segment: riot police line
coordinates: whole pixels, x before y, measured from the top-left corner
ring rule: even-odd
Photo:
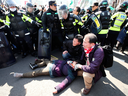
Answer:
[[[110,44],[113,48],[116,41],[116,39],[118,35],[121,28],[125,26],[127,22],[126,20],[127,16],[126,17],[125,11],[127,8],[128,4],[127,2],[123,2],[119,7],[119,12],[118,11],[114,14],[112,20],[111,18],[111,14],[107,9],[108,5],[108,1],[104,0],[98,4],[100,10],[98,11],[93,10],[94,7],[98,5],[95,2],[94,5],[89,7],[87,12],[84,15],[84,10],[81,11],[80,14],[82,20],[76,15],[72,13],[69,13],[69,8],[65,5],[60,6],[58,11],[56,10],[57,4],[53,1],[49,2],[49,8],[41,17],[37,14],[35,15],[33,10],[33,6],[31,3],[27,3],[26,6],[26,12],[24,13],[18,12],[16,8],[16,3],[12,0],[7,0],[6,4],[7,3],[9,7],[9,12],[8,14],[4,14],[4,10],[0,7],[1,13],[1,18],[0,16],[1,26],[0,30],[1,32],[1,36],[0,40],[1,44],[1,50],[0,48],[1,54],[1,58],[5,56],[7,58],[3,58],[1,62],[1,68],[4,67],[8,66],[16,61],[14,57],[14,53],[16,52],[21,53],[23,58],[30,54],[33,56],[37,56],[40,59],[44,58],[50,60],[51,58],[51,50],[54,49],[58,48],[62,51],[62,45],[63,41],[70,40],[72,40],[76,34],[86,35],[88,33],[93,33],[97,35],[98,39],[98,43],[103,46],[106,44]],[[114,15],[118,13],[121,17],[116,16]],[[114,40],[112,42],[112,36],[114,36]],[[5,51],[6,47],[8,51]],[[115,30],[115,29],[119,29],[120,30]],[[111,31],[113,32],[108,32]]]

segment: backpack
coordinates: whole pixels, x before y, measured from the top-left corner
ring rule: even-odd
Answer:
[[[101,64],[106,68],[112,67],[113,65],[113,51],[110,45],[106,45],[101,48],[104,50],[104,58]]]
[[[104,45],[106,46],[101,47],[103,46],[98,46],[98,48],[102,48],[104,52],[104,56],[103,60],[101,64],[102,66],[103,64],[104,68],[108,68],[113,66],[113,53],[112,49],[110,45]],[[97,50],[93,51],[95,52]],[[97,48],[96,47],[96,49],[97,49]],[[94,54],[94,53],[93,53],[93,54]]]

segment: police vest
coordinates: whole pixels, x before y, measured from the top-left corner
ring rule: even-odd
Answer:
[[[110,23],[110,19],[111,15],[109,11],[101,11],[99,12],[100,16],[100,20],[102,25],[102,30],[97,34],[107,34],[108,32],[109,25]]]
[[[27,27],[29,30],[31,34],[37,33],[37,26],[34,24],[29,23],[31,22],[26,22],[27,26]],[[36,21],[35,17],[36,18],[37,17],[32,14],[26,13],[26,17],[27,16],[33,20]]]
[[[10,18],[11,26],[12,31],[21,31],[27,29],[27,25],[26,24],[22,19],[23,14],[19,13],[16,13],[18,14],[14,16],[13,14],[9,14],[8,17]]]
[[[47,26],[48,28],[52,28],[54,31],[54,29],[58,29],[60,26],[61,28],[59,19],[58,14],[57,12],[48,12],[50,11],[46,12],[47,22]]]
[[[33,20],[36,21],[35,18],[36,17],[32,14],[30,14],[26,13],[26,17],[27,16]],[[33,25],[29,22],[27,22],[27,26],[28,28],[32,28],[36,26],[37,25]]]
[[[67,34],[71,34],[76,32],[75,28],[74,27],[73,22],[75,22],[75,16],[74,18],[75,15],[71,13],[68,15],[68,19],[64,20],[63,18],[62,23],[64,27],[64,29]]]
[[[115,19],[111,25],[112,26],[108,29],[111,30],[116,31],[120,31],[120,28],[126,19],[127,17],[128,16],[124,13],[126,12],[118,12],[116,13],[110,18],[114,19],[115,17]]]

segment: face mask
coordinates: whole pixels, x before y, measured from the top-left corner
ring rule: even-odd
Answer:
[[[10,11],[14,12],[15,10],[16,12],[16,8],[10,8]]]

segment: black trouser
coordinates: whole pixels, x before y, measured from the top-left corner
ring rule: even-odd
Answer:
[[[122,45],[122,49],[120,50],[124,51],[126,48],[128,44],[128,34],[126,34],[126,36]]]
[[[52,33],[52,49],[55,49],[56,46],[59,47],[60,50],[63,44],[63,38],[61,33]]]
[[[112,48],[113,48],[116,43],[119,32],[120,31],[113,31],[109,30],[108,35],[108,39],[107,37],[108,43]]]
[[[98,40],[98,44],[99,42],[101,46],[104,46],[106,43],[106,34],[98,34],[97,36]]]
[[[20,46],[19,48],[18,45],[17,41],[13,35],[12,31],[11,33],[10,30],[7,31],[5,31],[6,36],[9,42],[13,49],[13,50],[17,51],[15,50],[19,51],[20,50]]]
[[[20,48],[21,46],[21,48],[23,52],[23,53],[27,52],[27,47],[30,51],[31,52],[35,51],[34,50],[32,45],[32,41],[29,35],[28,35],[24,37],[16,37],[17,41],[19,45]]]
[[[36,32],[36,33],[31,35],[32,39],[32,45],[35,44],[35,49],[37,52],[38,48],[38,32]]]

